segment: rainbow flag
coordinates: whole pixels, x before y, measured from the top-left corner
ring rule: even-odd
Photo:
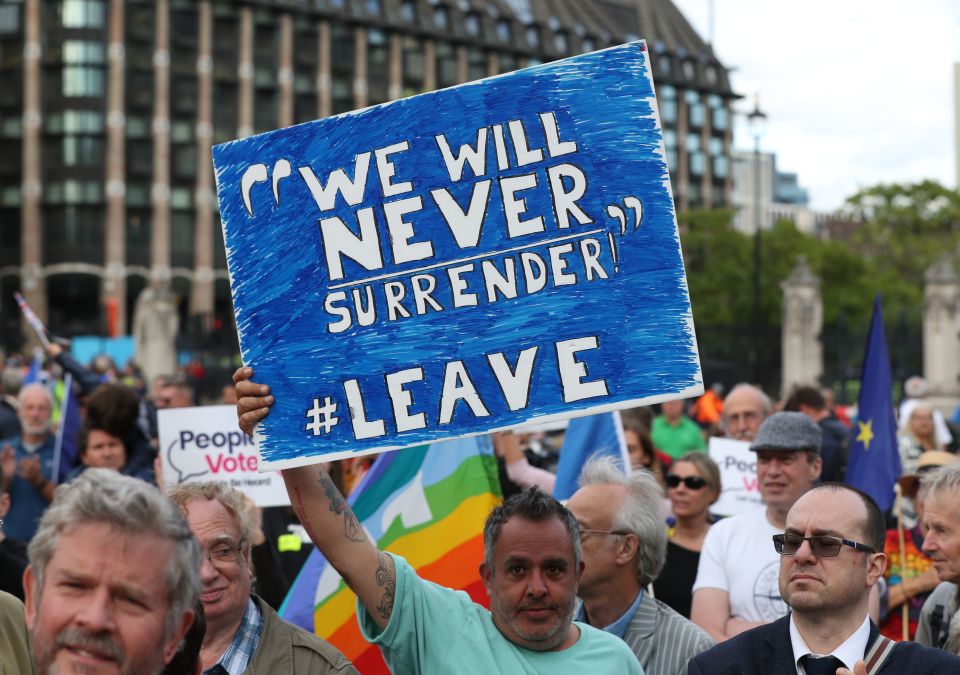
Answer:
[[[348,500],[368,535],[380,548],[403,556],[421,577],[451,588],[464,590],[478,603],[489,605],[478,571],[483,555],[482,530],[487,515],[501,500],[498,473],[490,436],[481,436],[433,444],[381,454]],[[356,597],[316,548],[304,565],[280,609],[281,617],[327,640],[345,654],[361,673],[389,673],[378,649],[362,639],[355,613]]]

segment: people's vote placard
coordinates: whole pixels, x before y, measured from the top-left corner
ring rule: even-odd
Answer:
[[[717,464],[720,470],[721,484],[721,493],[718,501],[710,507],[711,513],[724,516],[736,515],[756,508],[763,503],[759,487],[756,469],[757,455],[749,449],[750,442],[718,437],[710,437],[708,454]]]

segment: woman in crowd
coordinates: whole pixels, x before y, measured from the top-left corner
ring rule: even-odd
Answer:
[[[668,498],[672,506],[673,515],[669,521],[666,562],[661,573],[654,583],[654,595],[688,619],[690,615],[692,587],[696,577],[700,554],[706,534],[712,522],[708,509],[720,496],[720,477],[718,465],[704,453],[692,452],[683,456],[674,463],[665,477]]]
[[[72,470],[68,478],[70,480],[77,477],[85,470],[91,467],[112,469],[119,472],[139,478],[148,482],[153,482],[153,469],[139,470],[131,474],[127,471],[128,457],[128,450],[123,440],[107,431],[93,426],[85,425],[81,430],[77,437],[78,457],[81,464]]]
[[[937,444],[934,422],[934,415],[933,408],[927,403],[919,402],[913,406],[905,420],[901,419],[898,434],[898,445],[901,458],[902,470],[902,475],[910,475],[915,473],[917,468],[917,460],[923,452],[943,449]]]

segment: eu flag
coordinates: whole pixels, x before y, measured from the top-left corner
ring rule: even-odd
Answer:
[[[847,483],[871,495],[883,511],[889,510],[894,500],[894,485],[902,472],[897,440],[895,416],[891,393],[892,386],[890,364],[883,325],[882,297],[877,293],[870,331],[867,339],[858,404],[858,420],[852,432],[852,441],[846,479]]]

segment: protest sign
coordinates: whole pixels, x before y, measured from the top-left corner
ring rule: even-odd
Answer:
[[[258,473],[259,462],[253,439],[239,430],[235,406],[222,405],[158,410],[160,453],[164,480],[168,486],[189,482],[221,481],[227,483],[248,495],[259,506],[264,507],[290,504],[282,477],[276,472]]]
[[[725,438],[711,437],[709,441],[709,455],[717,464],[720,470],[721,484],[721,496],[710,508],[711,513],[726,516],[736,515],[754,509],[763,503],[759,488],[756,469],[756,453],[750,451],[748,442]]]
[[[514,427],[524,423],[613,410],[702,393],[702,381],[655,96],[644,42],[638,42],[215,146],[213,155],[242,359],[254,369],[254,380],[271,385],[277,403],[256,431],[263,468],[281,468]]]

